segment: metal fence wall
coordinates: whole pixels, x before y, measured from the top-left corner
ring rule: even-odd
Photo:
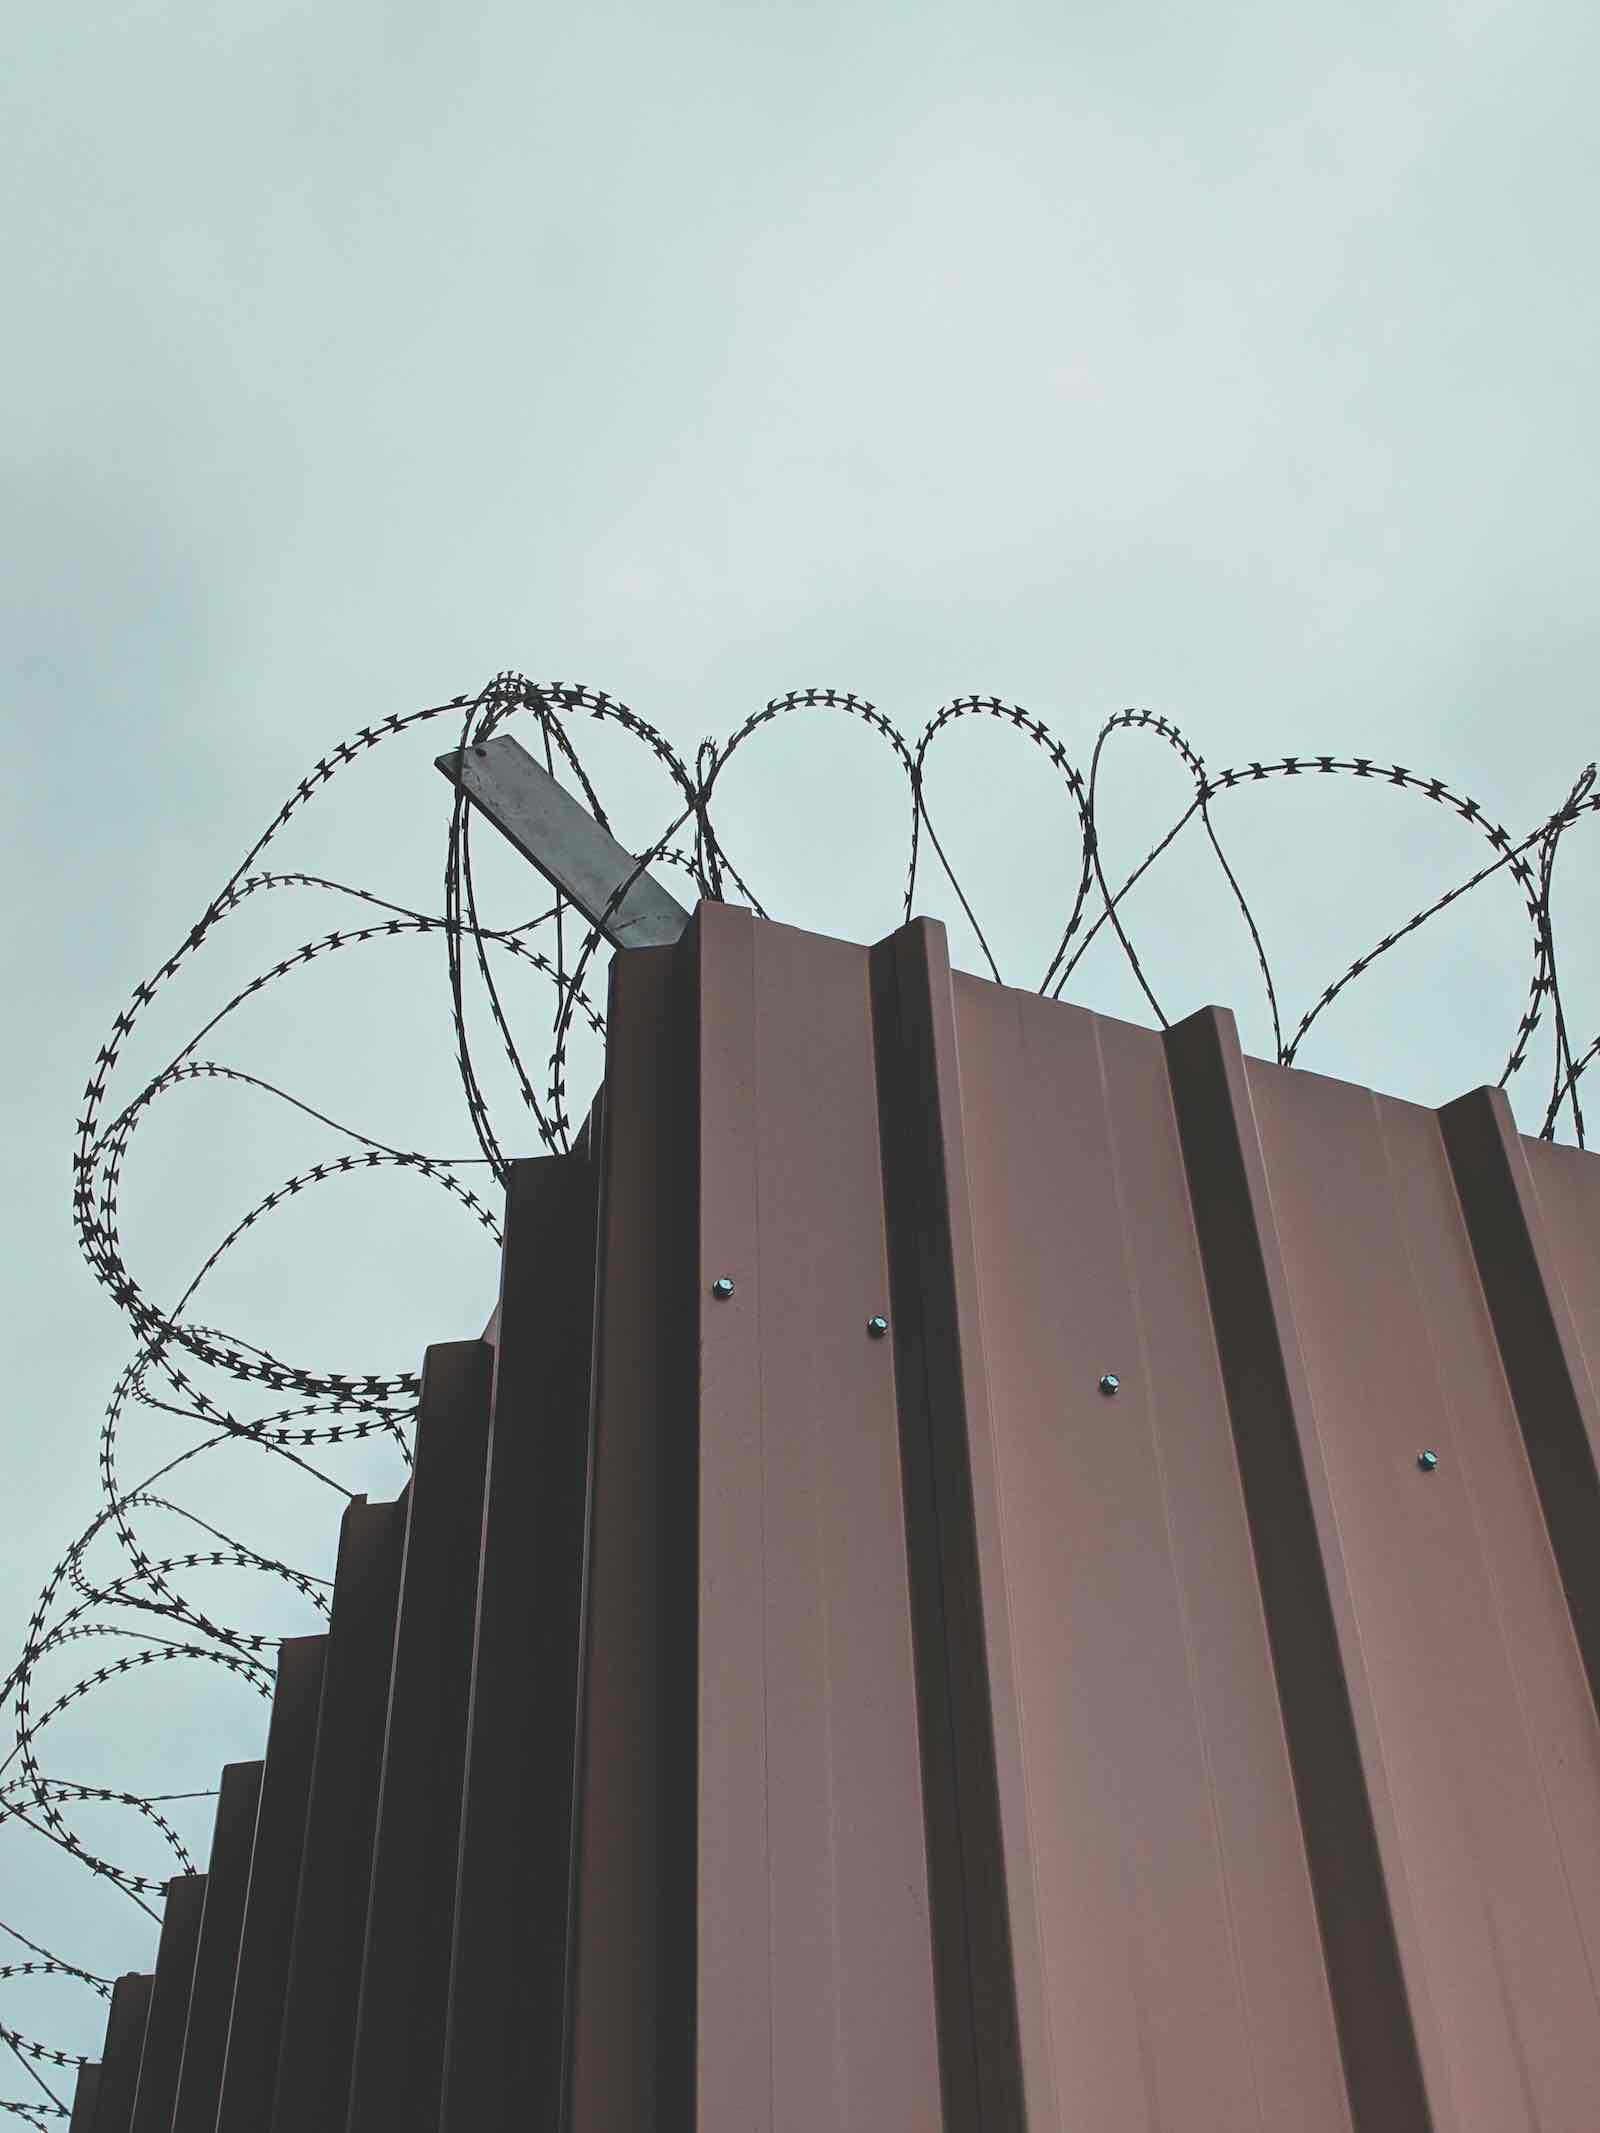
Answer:
[[[400,1503],[347,1512],[328,1636],[286,1642],[264,1763],[228,1767],[208,1874],[173,1882],[154,1976],[118,1982],[102,2065],[80,2081],[77,2133],[376,2133],[376,2128],[1061,2133],[1591,2133],[1600,2120],[1600,1403],[1600,1159],[1519,1136],[1497,1091],[1434,1111],[1244,1057],[1225,1012],[1155,1033],[949,972],[941,928],[920,920],[869,951],[705,904],[682,942],[615,958],[605,1092],[575,1153],[514,1166],[495,1338],[429,1350],[412,1484]]]

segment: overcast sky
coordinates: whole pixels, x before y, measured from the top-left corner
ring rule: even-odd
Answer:
[[[9,1333],[0,1586],[10,1664],[34,1593],[96,1504],[96,1424],[129,1344],[77,1257],[68,1214],[72,1117],[95,1050],[132,985],[170,953],[309,763],[357,725],[468,690],[503,666],[607,687],[689,750],[785,688],[828,682],[866,694],[909,729],[958,691],[993,691],[1041,714],[1080,762],[1107,712],[1141,703],[1178,720],[1215,765],[1293,749],[1376,754],[1443,777],[1519,829],[1549,813],[1596,750],[1596,9],[1572,0],[1417,6],[900,5],[704,6],[132,5],[15,18],[3,77],[5,493]],[[493,1253],[445,1206],[392,1179],[296,1211],[206,1294],[207,1316],[317,1367],[412,1368],[427,1341],[475,1332],[494,1292]],[[1225,819],[1297,1012],[1346,961],[1480,858],[1460,824],[1394,794],[1315,781],[1235,797]],[[385,1137],[454,1154],[472,1145],[451,1077],[441,955],[405,942],[308,972],[252,1008],[216,1052]],[[752,747],[718,811],[774,914],[869,939],[895,924],[906,834],[902,793],[871,737],[818,717]],[[1378,975],[1305,1060],[1433,1103],[1499,1073],[1527,986],[1515,897],[1502,883]],[[955,735],[929,775],[933,809],[1017,980],[1037,980],[1073,866],[1069,819],[1034,750],[994,728]],[[241,1096],[200,1090],[173,1098],[130,1164],[126,1242],[143,1279],[168,1300],[256,1193],[331,1145]],[[88,1782],[209,1786],[222,1760],[258,1752],[265,1706],[209,1668],[147,1670],[50,1730],[46,1768]],[[297,824],[282,859],[437,909],[445,803],[433,726],[354,769]],[[1267,1044],[1247,944],[1198,863],[1181,855],[1134,913],[1165,1006],[1235,1003],[1251,1049]],[[80,1888],[14,1826],[0,1834],[0,1917],[107,1971],[151,1961],[155,1930],[116,1896]],[[125,1096],[254,968],[345,917],[309,896],[241,919],[141,1034]],[[315,1568],[331,1563],[335,1497],[272,1490],[249,1457],[205,1499]],[[1128,740],[1109,770],[1108,837],[1130,865],[1188,797],[1154,743]],[[1577,1035],[1600,1027],[1596,834],[1568,843],[1561,897]],[[93,2049],[102,2015],[74,1989],[0,1990],[0,2020]],[[662,793],[613,749],[604,762],[640,843],[661,827]],[[237,1575],[216,1604],[263,1626],[308,1627],[280,1597]],[[1072,996],[1145,1018],[1113,959],[1097,956]],[[159,1854],[125,1818],[95,1826],[107,1848],[156,1872]],[[347,1486],[394,1487],[393,1463],[344,1464]],[[152,1422],[130,1442],[130,1469],[175,1446]],[[209,1802],[182,1824],[204,1861]]]

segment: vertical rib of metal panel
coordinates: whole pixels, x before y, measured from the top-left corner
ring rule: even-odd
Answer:
[[[983,1602],[1022,2020],[1031,2018],[1025,1989],[1041,1964],[1049,2087],[1031,2122],[1047,2127],[1181,2126],[1184,2133],[1236,2133],[1242,2126],[1350,2133],[1348,2101],[1185,1169],[1160,1035],[960,975],[953,980],[961,1117],[982,1339],[963,1356]],[[1018,1900],[1032,1903],[1042,1956],[1025,1963]],[[1008,1755],[1020,1754],[1022,1774],[1007,1785]],[[1105,1372],[1121,1381],[1114,1398],[1099,1390]]]
[[[457,1860],[474,1598],[480,1549],[492,1352],[482,1341],[431,1345],[422,1375],[395,1633],[377,1809],[348,2118],[352,2133],[394,2133],[437,2126]]]
[[[678,1305],[699,1328],[698,1528],[698,1688],[678,1722],[698,1737],[698,1809],[677,1840],[692,1853],[695,1986],[695,2125],[719,2133],[809,2125],[930,2130],[944,2124],[918,1749],[915,1664],[893,1346],[868,1327],[890,1304],[868,953],[706,903],[679,983],[698,977],[698,1297]],[[597,1676],[608,1652],[600,1579],[615,1508],[596,1484],[592,1666]],[[677,1416],[651,1406],[644,1386],[636,1426],[660,1438]],[[602,1433],[623,1417],[602,1392]],[[674,1279],[671,1236],[656,1246]],[[632,2121],[614,2093],[610,2124]],[[676,1457],[694,1459],[692,1431]]]
[[[132,2122],[132,2133],[169,2133],[190,2001],[206,1888],[206,1876],[194,1873],[169,1880]]]
[[[274,2133],[303,2133],[307,2127],[339,2127],[346,2113],[373,1838],[406,1506],[393,1502],[373,1505],[358,1496],[343,1513],[324,1670],[270,2119]]]
[[[570,2095],[570,2133],[650,2133],[694,2125],[695,1991],[694,1877],[696,1453],[693,1371],[694,1249],[693,1007],[679,973],[694,950],[689,940],[677,947],[619,952],[612,963],[608,1029],[591,1510],[581,1703]]]
[[[1438,2120],[1473,2133],[1579,2133],[1593,2123],[1600,2079],[1594,1979],[1600,1933],[1600,1732],[1524,1445],[1545,1423],[1512,1404],[1531,1392],[1553,1401],[1554,1389],[1502,1368],[1437,1115],[1347,1084],[1249,1061],[1248,1085],[1269,1175],[1340,1562],[1362,1641],[1345,1666],[1362,1672],[1376,1734],[1367,1790],[1386,1802],[1382,1861],[1395,1910],[1410,1913],[1401,1948],[1406,1989],[1425,2036],[1430,2097]],[[1509,1209],[1495,1219],[1495,1257],[1515,1252]],[[1559,1302],[1552,1272],[1543,1296],[1546,1313]],[[1419,1447],[1437,1455],[1433,1470],[1418,1469]]]
[[[1592,1403],[1600,1392],[1600,1155],[1570,1145],[1523,1137],[1520,1147],[1532,1184],[1552,1268],[1574,1333],[1588,1401]]]
[[[440,2125],[451,2133],[468,2133],[497,2122],[555,2126],[562,2078],[574,1768],[595,1281],[595,1164],[587,1152],[515,1162],[509,1178],[476,1600]]]
[[[1231,1015],[1206,1009],[1166,1033],[1172,1085],[1258,1570],[1353,2111],[1358,2127],[1436,2125],[1431,2105],[1449,2094],[1434,2051],[1435,2081],[1425,2086],[1414,2007],[1403,1982],[1400,1937],[1405,1933],[1413,1976],[1422,1974],[1409,1921],[1396,1919],[1383,1853],[1394,1858],[1393,1809],[1383,1790],[1376,1727],[1340,1550],[1243,1061]]]
[[[764,1602],[767,1510],[761,1331],[766,1272],[760,1257],[754,951],[750,922],[703,907],[694,924],[701,965],[699,1059],[700,1208],[699,1661],[702,1700],[717,1699],[699,1720],[697,1903],[710,1919],[698,1936],[696,2106],[703,2128],[768,2128],[775,2076],[773,1981],[773,1880],[769,1841],[768,1644]],[[735,1283],[729,1298],[709,1294],[719,1278]]]
[[[327,1642],[321,1635],[282,1640],[265,1758],[216,2121],[216,2133],[265,2133],[271,2109]]]
[[[214,2133],[264,1764],[258,1761],[223,1766],[199,1937],[172,2122],[173,2133]]]
[[[873,951],[873,1008],[916,1657],[933,1944],[938,1978],[940,2053],[947,2124],[953,2128],[1048,2126],[1058,2118],[1045,2034],[1042,1963],[1025,1821],[1025,1796],[995,1494],[994,1447],[979,1315],[950,972],[943,929],[921,919],[902,929]],[[1019,1971],[1028,2050],[1019,2015]]]
[[[75,2085],[74,2098],[68,2133],[93,2133],[99,2092],[101,2067],[98,2062],[90,2062],[80,2067]]]
[[[94,2121],[95,2133],[129,2133],[153,1979],[148,1974],[128,1973],[116,1979],[108,2020]]]
[[[1508,1381],[1515,1402],[1592,1691],[1600,1705],[1600,1403],[1545,1226],[1525,1149],[1502,1090],[1484,1088],[1458,1099],[1438,1115]]]

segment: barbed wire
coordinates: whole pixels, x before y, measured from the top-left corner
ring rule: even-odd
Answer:
[[[280,1581],[318,1618],[328,1614],[328,1583],[214,1526],[156,1486],[227,1445],[247,1445],[349,1496],[318,1458],[344,1442],[384,1437],[407,1464],[419,1382],[414,1372],[348,1374],[315,1370],[187,1314],[200,1287],[255,1225],[314,1187],[361,1172],[409,1170],[450,1199],[498,1245],[499,1223],[485,1194],[505,1181],[508,1143],[564,1151],[574,1137],[566,1075],[574,1030],[605,1034],[596,986],[605,938],[561,897],[510,929],[483,922],[473,873],[471,812],[458,789],[451,805],[439,914],[426,913],[322,875],[262,868],[265,850],[336,778],[388,742],[434,720],[450,721],[464,750],[513,722],[603,825],[609,818],[573,735],[581,719],[616,726],[652,759],[675,793],[673,813],[612,898],[613,909],[646,867],[684,874],[696,896],[743,900],[760,918],[770,915],[715,824],[713,802],[730,763],[764,727],[816,712],[849,718],[878,738],[907,784],[908,822],[902,916],[910,918],[929,855],[969,923],[991,977],[1003,977],[991,944],[937,832],[927,798],[927,766],[934,743],[965,719],[994,720],[1024,736],[1062,787],[1078,843],[1075,890],[1036,989],[1060,998],[1095,941],[1108,931],[1158,1022],[1169,1021],[1129,926],[1128,898],[1192,824],[1206,840],[1253,947],[1279,1063],[1293,1065],[1314,1026],[1357,979],[1441,912],[1504,872],[1521,898],[1527,926],[1529,985],[1497,1079],[1502,1086],[1527,1065],[1534,1036],[1549,1015],[1553,1064],[1540,1133],[1552,1139],[1564,1118],[1584,1145],[1579,1083],[1600,1052],[1600,1037],[1575,1048],[1559,983],[1552,887],[1560,839],[1600,805],[1590,764],[1550,815],[1515,835],[1443,780],[1362,756],[1292,755],[1213,771],[1170,719],[1126,709],[1103,723],[1084,772],[1039,717],[994,696],[962,695],[941,706],[912,742],[873,704],[849,692],[813,687],[772,698],[720,743],[704,740],[689,763],[650,722],[602,690],[503,672],[479,692],[368,725],[314,764],[160,968],[135,987],[96,1054],[76,1128],[72,1202],[75,1233],[90,1270],[128,1321],[136,1352],[114,1387],[99,1431],[100,1508],[47,1578],[0,1696],[14,1710],[14,1742],[0,1763],[0,1820],[27,1828],[152,1917],[162,1882],[89,1848],[71,1812],[93,1802],[140,1816],[182,1874],[194,1863],[161,1805],[171,1797],[85,1784],[45,1770],[39,1744],[59,1715],[123,1674],[175,1660],[219,1667],[270,1697],[274,1638],[214,1618],[185,1586],[184,1573],[227,1566]],[[1306,775],[1374,781],[1453,813],[1490,854],[1328,982],[1288,1035],[1263,936],[1219,836],[1220,808],[1245,789]],[[246,1069],[200,1054],[249,1000],[314,962],[387,939],[438,935],[443,938],[457,1074],[477,1153],[446,1157],[390,1146]],[[157,1302],[129,1263],[121,1237],[122,1185],[133,1137],[163,1095],[200,1080],[222,1080],[289,1108],[335,1134],[344,1151],[285,1178],[234,1222],[169,1308]],[[136,1028],[163,989],[251,901],[302,891],[352,902],[377,915],[309,939],[240,986],[160,1070],[117,1106],[111,1088]],[[1193,786],[1189,803],[1136,867],[1113,887],[1097,822],[1105,750],[1136,733],[1175,755]],[[195,1439],[153,1472],[128,1483],[119,1471],[119,1425],[137,1408],[192,1424]],[[73,2069],[82,2060],[1,2023],[0,2038],[42,2093],[0,2109],[35,2126],[69,2114],[39,2068]],[[536,972],[549,988],[549,1049],[536,1075],[513,1031],[502,980],[508,968]],[[497,1123],[474,1050],[469,972],[515,1091],[515,1108]],[[35,1707],[40,1662],[95,1637],[128,1646]],[[104,1998],[110,1981],[3,1926],[34,1958],[0,1966],[0,1985],[25,1976],[61,1976]],[[212,1546],[162,1554],[142,1537],[153,1512],[203,1531]],[[90,1574],[85,1561],[97,1541],[117,1551],[117,1574]],[[236,1411],[240,1394],[266,1392],[286,1403],[253,1417]]]

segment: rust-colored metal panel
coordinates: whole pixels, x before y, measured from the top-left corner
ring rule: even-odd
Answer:
[[[169,2133],[189,2007],[206,1890],[206,1876],[193,1874],[176,1877],[166,1884],[166,1900],[132,2120],[132,2133]]]
[[[453,1926],[441,2123],[447,2133],[470,2133],[494,2123],[556,2124],[563,2076],[579,1640],[588,1480],[591,1339],[594,1314],[596,1167],[587,1137],[583,1151],[511,1165],[489,1431],[474,1615],[438,1663],[471,1670]],[[467,1684],[459,1677],[441,1685],[441,1724],[451,1729]],[[426,1931],[450,1934],[449,1895],[441,1882]],[[470,1600],[471,1566],[455,1558],[449,1579],[466,1576]]]
[[[338,2127],[345,2118],[366,1912],[406,1509],[400,1502],[372,1504],[357,1496],[343,1514],[324,1664],[323,1680],[270,2120],[274,2133],[298,2133],[310,2126]]]
[[[322,1635],[282,1640],[279,1648],[278,1671],[263,1771],[214,2133],[264,2133],[270,2118],[320,1704],[327,1638]]]
[[[406,2127],[437,2128],[458,1843],[459,1817],[489,1402],[491,1351],[482,1341],[431,1346],[423,1370],[378,1799],[348,2123],[352,2133],[402,2133]]]
[[[263,1771],[261,1761],[224,1765],[206,1879],[206,1888],[172,2124],[173,2133],[214,2133]]]

